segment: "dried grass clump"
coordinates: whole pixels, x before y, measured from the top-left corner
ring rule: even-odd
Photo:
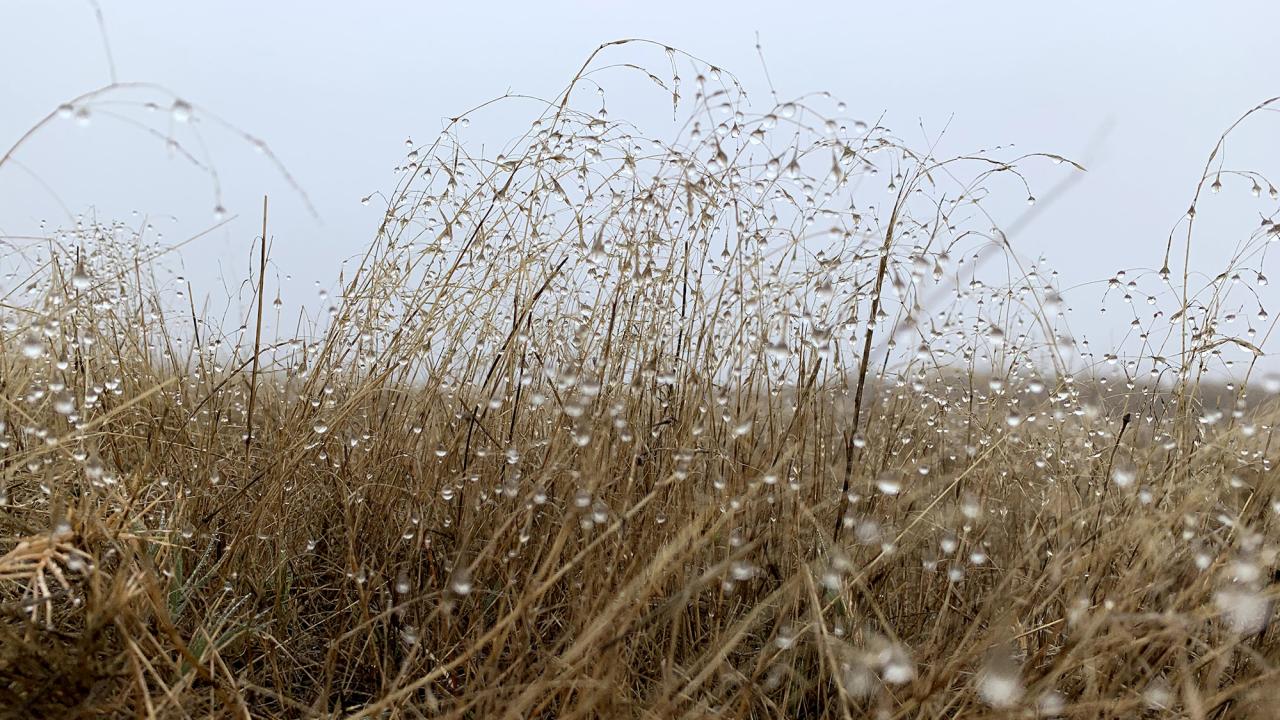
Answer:
[[[1274,225],[1267,219],[1218,277],[1170,270],[1117,273],[1104,300],[1131,309],[1141,345],[1097,354],[1070,334],[1070,309],[1047,260],[1025,261],[986,212],[1003,185],[1031,195],[1024,171],[1078,172],[1055,155],[938,157],[909,147],[879,123],[857,123],[835,99],[815,95],[753,111],[733,76],[669,49],[670,71],[639,70],[690,117],[676,141],[656,143],[582,98],[608,75],[640,68],[589,60],[562,95],[543,104],[529,131],[491,159],[470,154],[462,115],[431,145],[409,149],[379,229],[359,267],[291,337],[262,331],[266,285],[260,274],[246,282],[245,327],[229,332],[174,294],[145,231],[89,221],[13,249],[0,358],[3,435],[0,445],[0,705],[12,717],[1272,717],[1280,683],[1274,615],[1278,496],[1271,439],[1280,388],[1250,382],[1230,353],[1260,348],[1270,327],[1229,334]],[[1220,143],[1200,185],[1226,175]],[[1194,211],[1176,230],[1190,248]],[[1241,379],[1208,383],[1216,369]]]

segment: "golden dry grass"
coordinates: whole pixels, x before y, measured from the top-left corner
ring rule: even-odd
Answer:
[[[262,335],[263,278],[250,278],[245,330],[225,332],[151,269],[156,250],[126,226],[85,223],[13,251],[0,368],[3,427],[0,529],[0,705],[10,717],[692,718],[1275,717],[1280,649],[1274,628],[1277,494],[1273,389],[1239,383],[1201,390],[1224,350],[1262,345],[1261,338],[1229,335],[1218,319],[1238,306],[1226,273],[1198,285],[1192,272],[1136,272],[1114,279],[1112,295],[1150,293],[1167,312],[1135,308],[1144,343],[1108,359],[1075,345],[1067,307],[1044,264],[1020,260],[986,213],[987,185],[1024,187],[1020,167],[1056,156],[939,158],[905,147],[883,126],[854,124],[840,106],[828,127],[821,96],[752,113],[731,76],[672,51],[671,69],[695,67],[693,83],[652,75],[691,117],[679,142],[650,143],[595,108],[575,109],[596,56],[503,157],[473,157],[453,126],[432,145],[410,149],[384,219],[359,269],[291,337]],[[1247,269],[1276,226],[1265,223],[1231,261]],[[973,268],[994,248],[1009,269],[997,282]],[[1189,218],[1171,236],[1172,259],[1192,240]]]

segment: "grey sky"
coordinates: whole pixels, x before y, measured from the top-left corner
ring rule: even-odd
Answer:
[[[1086,177],[1013,242],[1026,255],[1048,254],[1067,286],[1130,266],[1158,267],[1167,232],[1185,210],[1205,159],[1219,133],[1240,113],[1280,90],[1273,57],[1280,4],[1273,2],[973,2],[532,2],[528,3],[256,2],[102,2],[120,79],[156,81],[267,141],[305,189],[322,215],[318,224],[264,159],[226,133],[206,134],[235,224],[184,250],[185,273],[211,292],[220,273],[241,277],[263,192],[272,195],[276,265],[296,278],[284,292],[311,296],[313,279],[331,285],[340,259],[360,252],[380,213],[357,202],[362,195],[391,188],[406,136],[425,141],[441,128],[441,119],[508,90],[553,96],[600,41],[643,36],[680,48],[736,73],[764,108],[766,89],[754,49],[754,31],[760,31],[774,84],[783,97],[827,89],[848,102],[851,113],[885,120],[900,136],[922,140],[916,121],[933,133],[950,123],[944,147],[954,153],[1013,142],[1020,151],[1054,151],[1077,159],[1104,123],[1112,126]],[[96,121],[84,129],[64,121],[38,136],[19,156],[76,211],[94,205],[101,216],[127,217],[130,210],[177,215],[180,223],[159,226],[171,240],[211,223],[213,202],[207,181],[152,142],[121,126]],[[57,104],[108,81],[108,71],[91,8],[73,0],[10,0],[0,3],[0,145],[7,146]],[[65,216],[28,175],[0,169],[0,232],[29,233],[42,218],[56,224]],[[1220,195],[1231,213],[1201,239],[1196,260],[1216,270],[1228,249],[1276,203],[1253,199],[1238,179]],[[1275,172],[1280,142],[1274,115],[1244,129],[1230,148],[1235,165]],[[627,116],[661,134],[671,108],[656,94],[628,106]],[[521,132],[531,114],[497,117],[494,138]],[[618,56],[663,68],[660,53],[628,50]],[[1061,175],[1046,171],[1031,177],[1043,192]]]

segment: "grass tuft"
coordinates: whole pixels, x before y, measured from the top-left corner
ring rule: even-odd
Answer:
[[[934,156],[822,93],[759,107],[728,72],[661,45],[635,40],[601,45],[560,95],[544,102],[510,95],[458,117],[428,146],[408,146],[378,228],[359,264],[292,321],[265,307],[266,209],[258,272],[229,303],[230,324],[198,309],[189,287],[165,278],[164,253],[143,228],[91,220],[31,241],[9,238],[0,360],[0,707],[11,717],[643,717],[647,718],[1272,717],[1280,684],[1275,618],[1278,491],[1272,440],[1280,382],[1250,376],[1271,327],[1251,283],[1277,230],[1274,205],[1220,274],[1197,273],[1189,264],[1196,211],[1177,224],[1161,270],[1137,269],[1107,277],[1096,303],[1119,311],[1131,334],[1103,352],[1073,337],[1072,308],[1047,259],[1025,259],[998,222],[1040,176],[1084,171],[1056,154]],[[651,85],[685,122],[673,140],[651,140],[604,108],[605,78]],[[530,128],[490,158],[465,140],[471,119],[534,106]],[[1221,141],[1197,187],[1238,180],[1269,188],[1261,174],[1227,169]],[[80,97],[45,122],[88,115],[109,89]],[[198,122],[204,110],[181,100],[182,122]]]

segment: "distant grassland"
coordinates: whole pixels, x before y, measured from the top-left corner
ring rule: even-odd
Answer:
[[[482,157],[463,140],[464,115],[431,144],[409,148],[363,261],[291,338],[263,332],[268,247],[259,236],[243,329],[220,328],[164,277],[145,231],[86,221],[24,245],[11,240],[0,352],[0,715],[11,717],[695,718],[1276,717],[1280,655],[1275,620],[1278,491],[1272,439],[1280,381],[1249,374],[1270,327],[1266,318],[1225,327],[1277,227],[1266,219],[1223,274],[1201,284],[1178,264],[1194,241],[1195,206],[1166,251],[1163,270],[1113,277],[1107,303],[1130,294],[1140,347],[1078,347],[1049,264],[1024,260],[987,213],[988,197],[1032,191],[1024,172],[1078,172],[1060,156],[936,158],[826,96],[749,106],[732,74],[639,40],[603,46],[502,156]],[[656,143],[602,110],[591,79],[626,51],[660,69],[640,71],[688,119],[677,139]],[[1269,184],[1257,173],[1224,170],[1220,142],[1198,186]],[[202,108],[152,90],[181,123],[199,122]],[[74,119],[111,90],[64,109]],[[1008,271],[979,268],[993,251]]]

